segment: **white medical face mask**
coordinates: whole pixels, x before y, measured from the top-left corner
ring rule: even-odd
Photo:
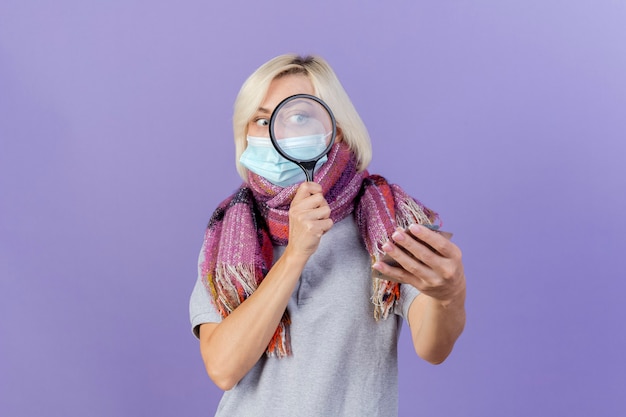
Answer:
[[[269,138],[247,136],[248,146],[239,159],[240,163],[252,172],[265,178],[272,183],[281,187],[286,187],[306,180],[306,176],[303,170],[296,164],[286,159],[277,152]],[[322,153],[326,149],[325,134],[296,137],[281,139],[281,149],[285,150],[295,158],[304,160],[314,158]],[[316,163],[316,169],[328,160],[326,155]]]

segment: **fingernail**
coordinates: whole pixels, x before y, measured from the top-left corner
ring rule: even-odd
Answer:
[[[386,252],[392,251],[393,247],[388,241],[387,243],[383,244],[382,249]]]
[[[409,230],[414,234],[419,234],[421,230],[421,226],[417,224],[412,224],[409,226]]]
[[[399,231],[395,231],[392,235],[392,238],[396,241],[402,241],[405,239],[404,235],[400,232]]]

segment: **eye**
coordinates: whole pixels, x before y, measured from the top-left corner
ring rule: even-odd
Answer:
[[[269,124],[269,120],[264,118],[259,118],[255,120],[256,125],[262,127],[267,127]]]
[[[306,123],[308,119],[308,115],[299,113],[291,115],[290,115],[288,119],[288,123],[295,125],[302,125]]]

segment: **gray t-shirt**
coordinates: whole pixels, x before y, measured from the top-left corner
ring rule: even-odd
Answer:
[[[219,405],[216,416],[270,416],[275,417],[324,416],[397,416],[397,343],[403,317],[406,317],[410,305],[419,291],[410,285],[401,285],[401,298],[393,314],[386,320],[375,321],[370,297],[372,292],[370,256],[365,249],[352,215],[336,224],[324,235],[316,252],[309,260],[287,306],[291,319],[290,332],[293,356],[281,359],[263,356],[234,388],[225,392]],[[221,322],[221,317],[213,305],[199,275],[190,300],[190,315],[192,327],[197,337],[197,327],[204,322]],[[285,247],[276,247],[274,253],[277,260]]]

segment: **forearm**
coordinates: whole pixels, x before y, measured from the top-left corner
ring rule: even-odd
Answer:
[[[231,388],[251,369],[265,351],[280,322],[289,300],[306,262],[306,258],[298,256],[291,256],[288,247],[283,256],[279,259],[253,294],[249,297],[219,324],[201,327],[200,334],[202,355],[208,374],[219,387],[226,390]]]
[[[465,288],[451,300],[443,301],[421,294],[415,300],[410,310],[409,319],[414,347],[417,354],[426,361],[434,364],[438,364],[444,361],[452,350],[456,341],[464,329],[466,317],[465,310]]]

